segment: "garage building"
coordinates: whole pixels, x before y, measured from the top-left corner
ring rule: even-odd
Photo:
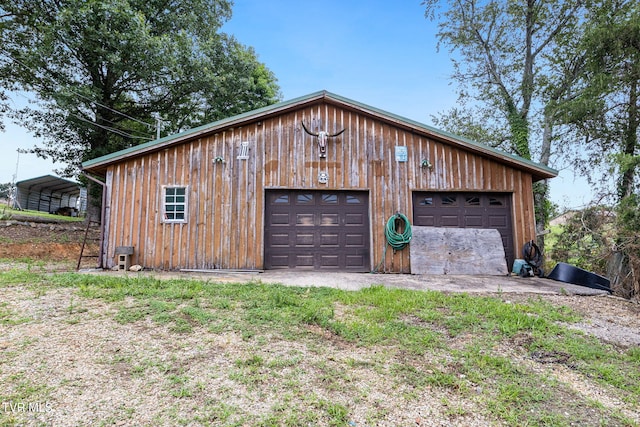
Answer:
[[[154,269],[305,269],[367,272],[377,268],[383,272],[410,273],[410,247],[400,251],[386,250],[385,226],[389,217],[399,212],[407,216],[411,224],[425,226],[491,228],[500,231],[509,267],[523,243],[535,237],[535,226],[532,183],[558,175],[556,171],[530,161],[325,91],[321,91],[235,116],[85,162],[82,168],[105,182],[103,266],[113,267],[118,246],[134,246],[133,262]]]

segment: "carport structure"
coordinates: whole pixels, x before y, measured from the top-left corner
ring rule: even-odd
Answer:
[[[30,210],[35,210],[45,212],[55,212],[60,208],[68,207],[72,208],[76,208],[81,212],[86,211],[86,190],[79,183],[50,175],[47,175],[16,182],[16,201],[20,208]]]

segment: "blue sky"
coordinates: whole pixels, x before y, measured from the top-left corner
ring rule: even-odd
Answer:
[[[305,1],[295,0],[235,0],[232,20],[224,26],[223,31],[235,35],[240,42],[254,48],[260,59],[277,76],[284,101],[321,90],[325,90],[422,123],[431,124],[431,116],[446,111],[455,105],[456,98],[454,87],[450,85],[451,62],[447,49],[437,51],[437,24],[424,18],[424,9],[418,0],[379,1],[375,0],[342,0]],[[17,158],[16,148],[30,148],[36,141],[18,127],[5,122],[8,131],[0,134],[0,146],[5,153],[0,159],[0,182],[10,182],[15,171]],[[590,201],[589,187],[580,180],[575,180],[569,170],[564,169],[551,183],[551,199],[563,207],[578,207]],[[53,165],[30,154],[21,154],[17,179],[21,180],[52,173]],[[16,96],[15,103],[25,103],[24,99]]]
[[[303,2],[287,0],[261,1],[238,0],[235,4],[233,18],[225,27],[226,32],[234,34],[240,42],[254,47],[260,59],[277,75],[285,100],[323,89],[419,121],[425,121],[429,116],[442,109],[442,105],[452,106],[456,97],[448,82],[451,66],[446,52],[436,53],[436,25],[424,18],[424,10],[419,0],[383,1],[365,1],[357,0]]]

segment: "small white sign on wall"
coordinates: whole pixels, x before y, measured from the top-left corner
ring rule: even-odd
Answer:
[[[397,162],[407,162],[408,158],[408,154],[407,147],[405,146],[395,146],[395,158]]]
[[[321,184],[327,184],[328,182],[328,173],[324,171],[323,171],[319,173],[318,178],[318,182]]]
[[[237,159],[246,160],[249,158],[249,142],[247,141],[242,141],[239,148],[240,148],[239,155],[238,153]]]

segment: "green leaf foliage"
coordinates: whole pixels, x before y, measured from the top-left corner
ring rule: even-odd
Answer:
[[[535,109],[550,102],[547,87],[555,69],[549,66],[559,46],[575,32],[583,5],[581,1],[553,1],[543,2],[497,1],[484,2],[475,0],[460,2],[440,2],[425,0],[423,4],[428,18],[437,17],[439,22],[438,40],[440,46],[445,46],[450,50],[454,68],[452,80],[456,82],[460,101],[468,114],[461,115],[458,108],[440,118],[442,124],[455,126],[446,130],[465,135],[478,136],[491,138],[481,141],[530,159],[540,142],[531,139],[531,129],[538,127],[533,121]],[[486,131],[477,131],[478,122]],[[540,158],[544,164],[548,164],[548,159]],[[470,121],[458,120],[466,116]]]
[[[12,117],[44,140],[43,145],[32,149],[40,156],[67,163],[66,175],[73,174],[81,161],[154,139],[156,135],[152,115],[158,112],[163,122],[163,135],[271,104],[279,100],[279,91],[274,74],[259,61],[254,50],[241,44],[232,36],[221,32],[221,27],[231,16],[231,2],[220,0],[186,0],[169,2],[162,0],[1,0],[0,5],[0,88],[24,91],[35,97],[35,104],[12,112]]]
[[[608,167],[613,173],[618,185],[616,197],[618,201],[638,191],[638,166],[640,158],[640,5],[635,1],[611,1],[607,0],[591,4],[585,31],[578,47],[584,53],[584,65],[579,75],[580,84],[572,97],[560,106],[563,121],[574,131],[578,139],[587,142],[582,145],[587,156],[576,158],[575,165],[592,169],[599,164]]]

